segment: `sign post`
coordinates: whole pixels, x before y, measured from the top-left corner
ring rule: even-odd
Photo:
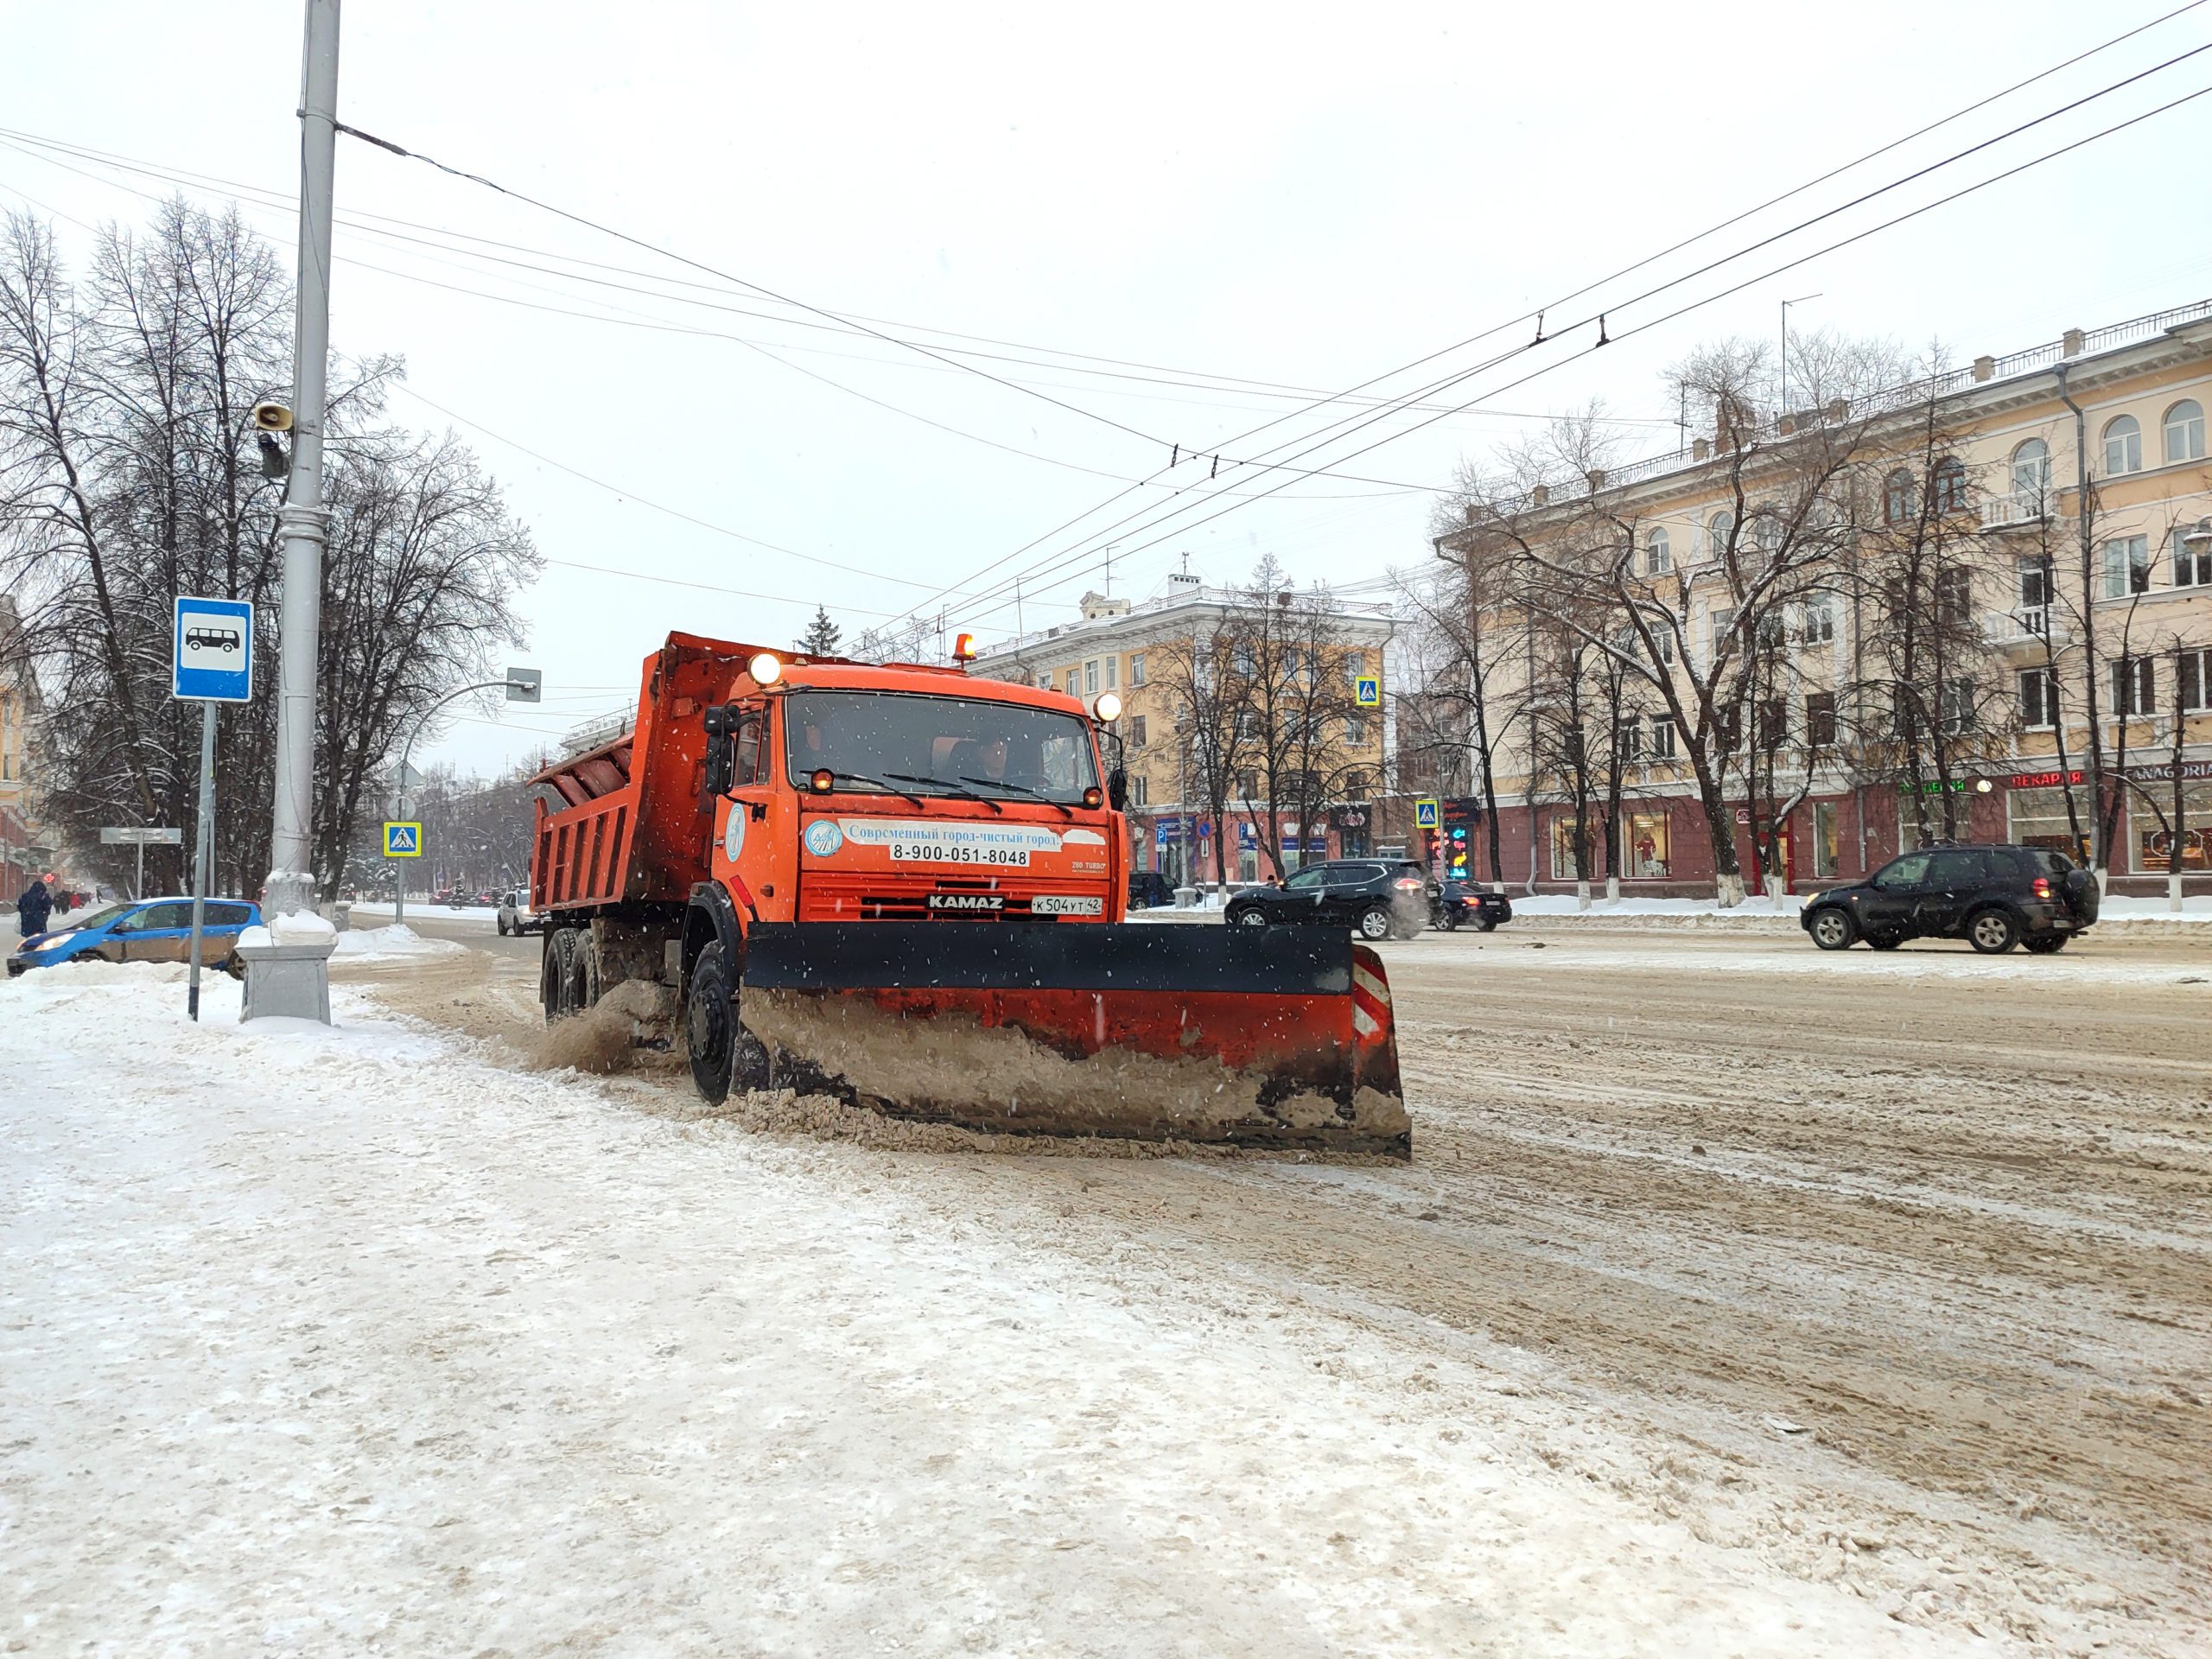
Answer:
[[[206,897],[213,840],[213,771],[218,703],[249,702],[251,696],[253,634],[251,604],[245,601],[178,596],[175,601],[173,658],[173,698],[200,701],[203,710],[198,811],[194,861],[188,1001],[188,1017],[198,1020]],[[165,831],[174,845],[179,832]],[[143,843],[139,880],[143,889]]]

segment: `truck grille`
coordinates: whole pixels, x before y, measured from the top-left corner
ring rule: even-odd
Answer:
[[[840,877],[817,874],[803,879],[798,912],[800,920],[824,921],[922,920],[983,922],[1031,918],[1031,896],[1010,893],[990,880],[926,879],[904,884],[881,876]]]

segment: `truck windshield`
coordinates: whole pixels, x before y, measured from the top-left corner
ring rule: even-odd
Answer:
[[[804,691],[783,698],[788,779],[804,790],[815,772],[827,767],[846,791],[886,785],[885,792],[950,797],[977,793],[1009,799],[1036,798],[1074,807],[1097,781],[1094,748],[1085,723],[1077,717],[1020,704],[979,699],[874,692]]]

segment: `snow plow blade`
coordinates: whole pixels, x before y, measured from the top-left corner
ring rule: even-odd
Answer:
[[[887,1114],[999,1133],[1107,1136],[1410,1157],[1410,1129],[1402,1099],[1387,978],[1375,953],[1336,933],[1188,925],[938,922],[759,924],[748,930],[739,1003],[741,1022],[767,1049],[772,1086],[832,1094]]]

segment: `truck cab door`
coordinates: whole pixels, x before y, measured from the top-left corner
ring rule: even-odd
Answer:
[[[728,782],[715,816],[718,842],[713,862],[715,874],[749,904],[759,920],[789,920],[794,916],[796,895],[795,805],[776,779],[773,706],[766,699],[733,704],[728,734]]]

